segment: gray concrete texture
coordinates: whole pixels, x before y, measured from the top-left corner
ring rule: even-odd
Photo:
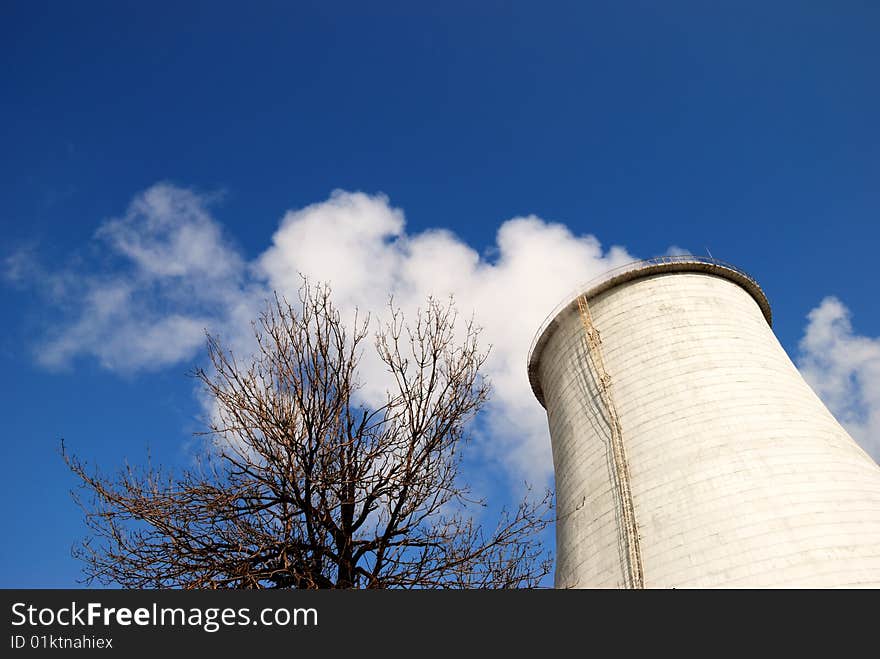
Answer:
[[[587,291],[594,325],[601,333],[601,347],[626,454],[645,587],[880,587],[880,468],[845,431],[803,379],[771,330],[769,306],[758,285],[736,269],[684,259],[666,265],[646,262]],[[600,399],[577,306],[572,300],[544,329],[529,358],[530,377],[538,399],[546,406],[552,442],[557,498],[557,588],[629,586],[619,487],[616,483],[607,410]]]

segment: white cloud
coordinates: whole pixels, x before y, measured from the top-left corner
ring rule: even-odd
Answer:
[[[853,329],[848,308],[836,297],[827,297],[808,314],[808,324],[799,346],[800,350],[798,361],[799,368],[805,378],[860,445],[876,460],[880,461],[880,337],[867,337],[856,334]]]
[[[18,285],[31,281],[50,299],[58,321],[38,348],[38,361],[49,367],[63,367],[79,356],[95,358],[104,368],[118,372],[153,370],[195,358],[204,344],[204,329],[208,329],[241,354],[251,348],[251,323],[273,290],[294,300],[303,274],[316,281],[329,281],[337,303],[347,315],[356,307],[380,320],[389,294],[410,315],[431,295],[443,298],[453,293],[462,316],[473,314],[492,350],[486,370],[494,385],[493,397],[483,416],[481,447],[485,457],[502,463],[512,475],[540,485],[549,481],[552,471],[546,416],[529,388],[525,370],[527,351],[535,332],[550,310],[579,284],[634,259],[621,246],[605,250],[593,235],[573,235],[567,227],[531,215],[503,221],[486,257],[448,231],[437,229],[408,234],[403,211],[392,207],[385,196],[336,191],[325,201],[286,213],[264,253],[249,263],[224,237],[220,226],[210,213],[211,198],[170,184],[157,184],[136,197],[123,216],[106,221],[95,234],[106,255],[119,261],[119,266],[99,274],[75,269],[48,271],[36,264],[33,247],[5,259],[6,279]],[[876,459],[880,458],[880,339],[854,335],[847,308],[836,298],[827,298],[810,314],[798,361],[802,373],[848,430]],[[366,399],[381,400],[385,385],[383,365],[367,350],[362,368]],[[669,254],[685,251],[672,245]]]
[[[666,250],[665,254],[671,256],[677,256],[690,255],[691,253],[690,251],[677,245],[670,245]]]
[[[199,278],[200,282],[233,279],[240,275],[242,268],[241,258],[234,250],[224,244],[219,227],[209,214],[207,208],[209,199],[192,191],[167,184],[156,184],[132,200],[125,216],[104,222],[96,234],[108,243],[112,249],[128,258],[141,276],[147,279],[157,279],[169,277],[188,277]]]
[[[489,435],[482,447],[518,475],[540,484],[548,481],[552,472],[546,417],[530,390],[525,369],[527,351],[534,333],[548,312],[578,282],[589,280],[608,269],[633,260],[624,249],[615,247],[605,253],[595,236],[575,236],[563,225],[546,222],[534,216],[514,218],[503,223],[498,231],[492,260],[488,260],[448,231],[434,230],[407,235],[402,211],[390,207],[386,197],[336,191],[328,201],[288,213],[272,240],[273,244],[258,260],[258,269],[271,288],[289,295],[298,286],[300,272],[313,279],[330,281],[337,301],[350,311],[355,305],[380,317],[389,292],[394,294],[396,304],[410,314],[430,295],[442,298],[454,294],[461,315],[473,315],[483,330],[483,341],[493,347],[486,369],[495,389],[486,413]],[[366,396],[376,399],[383,393],[383,367],[368,355],[363,364]]]
[[[380,306],[390,290],[388,284],[394,280],[405,251],[404,219],[401,211],[391,208],[384,196],[371,196],[361,193],[348,193],[336,190],[329,199],[286,214],[272,240],[272,245],[257,261],[258,271],[266,277],[274,289],[285,291],[296,291],[300,283],[299,272],[322,281],[331,282],[336,295],[367,308]]]
[[[72,271],[63,274],[76,311],[61,320],[39,350],[39,360],[47,366],[62,367],[80,355],[95,358],[106,369],[126,372],[155,369],[195,357],[203,343],[202,328],[208,328],[240,351],[248,349],[251,323],[272,290],[293,299],[300,284],[299,273],[331,284],[335,299],[345,313],[357,308],[381,318],[389,293],[404,311],[411,314],[430,295],[443,298],[453,293],[461,316],[474,316],[492,350],[486,370],[494,385],[493,398],[484,416],[486,433],[480,444],[487,457],[496,459],[514,475],[540,485],[549,482],[552,471],[546,415],[533,396],[526,377],[526,356],[533,335],[551,308],[578,284],[633,259],[619,246],[605,251],[593,235],[574,236],[565,226],[532,216],[514,218],[501,224],[489,259],[445,229],[407,234],[404,214],[381,195],[335,191],[328,200],[286,213],[265,252],[249,264],[225,239],[209,208],[209,199],[190,190],[160,183],[135,197],[124,216],[104,222],[96,236],[122,266],[100,276]],[[363,395],[376,398],[383,392],[382,366],[367,353],[362,380],[373,385]]]
[[[238,252],[224,241],[220,228],[208,212],[209,199],[192,191],[167,184],[157,184],[136,197],[123,216],[105,221],[95,234],[104,255],[120,262],[109,272],[84,272],[81,267],[50,272],[40,268],[26,252],[7,259],[7,276],[28,273],[55,304],[51,311],[59,317],[37,349],[37,361],[50,368],[66,368],[78,356],[94,357],[104,368],[120,372],[159,369],[193,357],[204,344],[205,328],[231,329],[230,319],[246,314],[238,310],[243,306],[258,307],[259,295],[248,305],[245,264]],[[233,335],[238,339],[248,327],[246,323]]]

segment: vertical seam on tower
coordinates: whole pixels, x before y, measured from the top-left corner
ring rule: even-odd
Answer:
[[[629,468],[622,436],[622,431],[610,391],[611,379],[605,368],[601,345],[601,336],[593,322],[586,295],[581,295],[577,299],[580,316],[586,336],[589,360],[597,377],[597,385],[602,403],[606,409],[611,433],[612,453],[622,516],[624,541],[627,551],[627,562],[628,584],[630,588],[637,589],[645,588],[638,530],[635,515],[630,482]]]

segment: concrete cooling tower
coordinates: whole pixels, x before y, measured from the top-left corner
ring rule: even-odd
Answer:
[[[546,409],[551,433],[557,496],[557,587],[662,588],[687,587],[880,587],[880,468],[845,431],[802,378],[771,330],[770,305],[756,281],[740,270],[712,259],[684,256],[641,261],[609,273],[565,301],[542,327],[529,354],[528,373],[536,397]]]

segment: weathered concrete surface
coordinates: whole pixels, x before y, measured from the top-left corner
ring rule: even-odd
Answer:
[[[769,310],[758,305],[763,296],[724,276],[680,268],[632,278],[589,298],[594,323],[601,333],[604,357],[626,448],[646,587],[880,587],[880,468],[847,434],[801,377],[768,325]],[[587,360],[581,321],[573,304],[561,311],[529,361],[546,407],[552,439],[558,503],[556,587],[625,587],[624,549],[606,419]]]

